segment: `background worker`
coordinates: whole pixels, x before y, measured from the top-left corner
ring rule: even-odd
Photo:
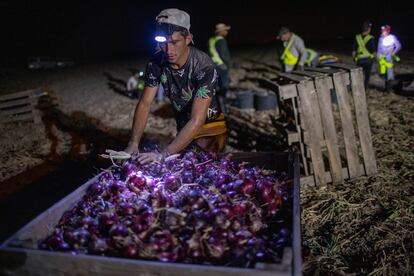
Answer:
[[[399,41],[395,35],[391,34],[391,28],[389,25],[381,26],[381,35],[379,39],[378,44],[377,58],[379,63],[380,71],[380,75],[385,75],[386,81],[385,89],[388,93],[395,83],[394,63],[400,61],[399,57],[396,54],[401,50],[401,45]]]
[[[217,23],[215,27],[214,35],[209,39],[208,44],[209,54],[215,64],[217,72],[219,76],[219,88],[217,94],[221,109],[226,113],[226,109],[225,104],[226,94],[229,87],[229,69],[231,65],[231,57],[226,38],[231,27],[223,23]]]
[[[353,50],[352,54],[358,66],[362,67],[364,75],[364,83],[365,89],[367,89],[369,82],[371,71],[372,66],[376,53],[376,49],[374,36],[370,35],[372,24],[368,21],[363,23],[362,29],[362,33],[356,35],[353,45]]]
[[[284,72],[290,72],[295,69],[299,71],[303,71],[305,62],[307,58],[307,53],[305,45],[303,39],[294,33],[290,31],[287,27],[282,27],[279,32],[278,37],[283,43],[284,48],[280,58],[284,66]]]
[[[222,112],[215,96],[217,84],[217,75],[214,64],[208,55],[198,49],[189,46],[192,41],[192,35],[190,31],[190,17],[186,12],[176,9],[165,9],[156,18],[156,35],[155,39],[160,45],[162,51],[155,54],[147,64],[145,76],[145,87],[141,98],[137,105],[134,115],[131,138],[125,151],[129,153],[138,153],[138,146],[146,125],[151,105],[156,95],[158,86],[162,85],[166,96],[170,99],[174,110],[177,127],[177,137],[161,152],[150,152],[139,154],[137,160],[143,164],[155,161],[161,161],[170,154],[178,153],[191,144],[205,150],[218,152],[224,148],[227,130]]]
[[[142,81],[140,81],[140,79],[142,72],[134,71],[131,75],[127,82],[127,95],[130,97],[138,98],[139,96],[139,92],[143,90],[144,89],[144,85]]]
[[[304,64],[305,66],[312,67],[316,67],[318,65],[318,61],[320,54],[316,51],[315,50],[310,48],[306,48],[307,54],[307,58]]]

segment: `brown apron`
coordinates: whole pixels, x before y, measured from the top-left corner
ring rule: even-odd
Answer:
[[[198,146],[207,151],[220,152],[224,150],[226,144],[227,134],[227,130],[226,123],[224,119],[224,114],[220,114],[216,121],[204,124],[200,129],[200,130],[197,134],[194,139],[194,143]]]

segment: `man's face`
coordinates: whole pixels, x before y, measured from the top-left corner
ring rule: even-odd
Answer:
[[[226,37],[228,34],[228,30],[223,30],[218,33],[218,34],[224,37]]]
[[[290,37],[290,32],[287,32],[283,34],[282,33],[281,37],[280,37],[283,42],[288,41]]]
[[[174,64],[180,61],[182,57],[186,54],[188,50],[188,46],[191,41],[191,36],[184,37],[180,32],[175,32],[170,36],[169,36],[166,42],[162,43],[160,43],[160,46],[162,50],[165,54],[167,58],[168,62]]]
[[[386,36],[390,33],[388,31],[384,30],[382,30],[382,36]]]

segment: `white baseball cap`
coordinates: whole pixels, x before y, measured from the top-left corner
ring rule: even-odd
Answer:
[[[156,22],[160,24],[161,23],[166,23],[171,24],[182,27],[188,30],[189,32],[190,28],[190,18],[189,14],[184,11],[174,8],[169,8],[171,9],[166,9],[162,10],[156,18]]]

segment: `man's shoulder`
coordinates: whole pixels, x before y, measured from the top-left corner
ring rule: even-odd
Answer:
[[[194,64],[196,70],[199,69],[201,69],[207,67],[214,67],[214,64],[209,55],[208,55],[204,52],[194,47],[191,47],[192,54],[191,56],[193,60],[193,64]]]
[[[295,40],[295,41],[299,42],[303,42],[303,40],[300,36],[295,33],[294,32]]]

